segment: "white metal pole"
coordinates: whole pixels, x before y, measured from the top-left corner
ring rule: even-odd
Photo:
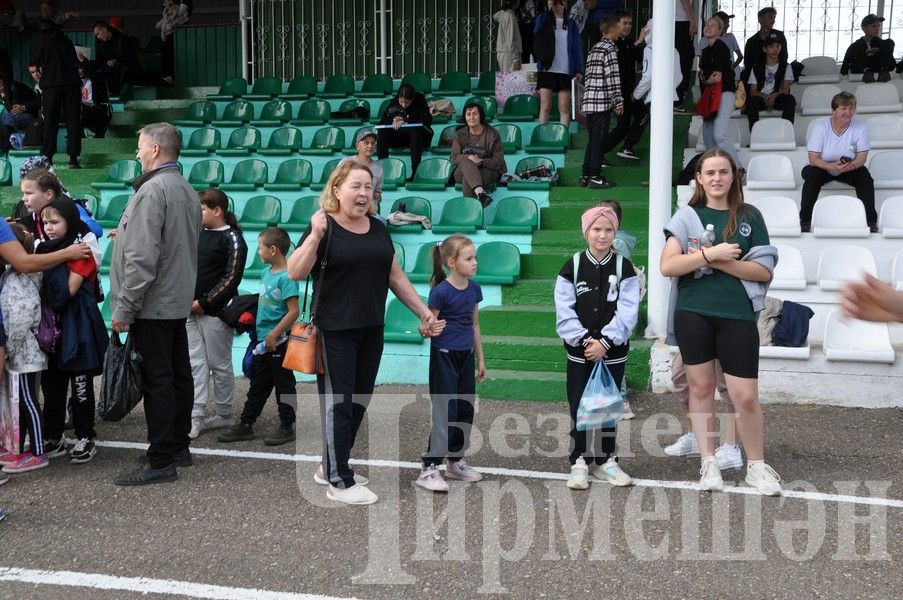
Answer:
[[[240,0],[241,44],[242,75],[246,80],[250,80],[252,75],[250,69],[249,27],[250,15],[250,0]]]
[[[387,23],[387,13],[388,9],[387,4],[387,0],[380,0],[380,35],[380,72],[384,74],[389,72],[388,67],[388,47],[387,38],[389,33],[389,29]]]
[[[645,334],[647,338],[665,338],[667,324],[667,311],[671,282],[660,274],[659,261],[665,240],[662,231],[671,215],[672,193],[673,99],[674,6],[674,2],[657,0],[654,4],[653,20],[652,71],[658,75],[652,79],[651,89],[649,211],[648,264],[648,326]]]

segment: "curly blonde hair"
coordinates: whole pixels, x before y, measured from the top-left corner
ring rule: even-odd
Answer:
[[[365,171],[372,178],[372,171],[366,166],[349,159],[339,164],[330,176],[322,193],[319,200],[319,206],[327,213],[332,214],[338,212],[339,208],[339,200],[335,194],[334,190],[342,185],[352,171],[357,170]],[[367,214],[372,216],[376,214],[376,207],[374,203],[370,201]]]

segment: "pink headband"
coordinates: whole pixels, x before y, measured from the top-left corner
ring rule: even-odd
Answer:
[[[600,217],[604,217],[610,221],[617,232],[619,225],[619,221],[613,209],[606,206],[596,206],[586,210],[581,217],[582,229],[585,238],[591,225]]]

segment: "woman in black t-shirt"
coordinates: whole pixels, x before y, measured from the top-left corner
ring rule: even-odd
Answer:
[[[366,166],[351,161],[341,164],[332,174],[320,198],[320,209],[311,217],[311,223],[288,262],[288,273],[293,280],[301,280],[312,274],[319,294],[316,321],[321,332],[324,349],[325,374],[317,376],[324,440],[324,457],[314,477],[318,483],[328,484],[327,498],[350,504],[371,504],[378,499],[366,486],[367,478],[353,473],[347,462],[373,390],[383,349],[384,311],[388,289],[421,319],[420,333],[426,336],[438,336],[444,323],[436,319],[408,280],[394,254],[393,245],[385,227],[374,216],[372,174]],[[325,254],[327,261],[326,270],[320,271],[320,262]],[[328,228],[332,235],[327,249]]]

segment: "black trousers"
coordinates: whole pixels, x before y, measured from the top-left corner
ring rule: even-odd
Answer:
[[[31,442],[31,452],[37,456],[45,454],[45,442],[44,419],[38,398],[37,389],[38,372],[27,372],[19,375],[19,386],[20,436],[18,452],[24,452],[26,433],[29,437]]]
[[[83,104],[81,118],[82,127],[91,131],[99,138],[104,138],[112,116],[112,107],[108,104],[96,104],[88,106]]]
[[[451,350],[443,351],[431,346],[429,373],[429,387],[431,399],[431,429],[426,452],[423,456],[423,464],[428,465],[438,465],[447,455],[452,462],[462,459],[469,445],[470,432],[474,419],[475,380],[474,350]]]
[[[96,76],[100,78],[106,83],[106,87],[110,96],[119,96],[125,87],[132,84],[135,73],[135,69],[129,66],[123,64],[118,60],[115,65],[111,67],[105,65],[97,71]]]
[[[50,353],[48,368],[41,376],[41,389],[44,401],[45,434],[47,439],[57,441],[61,439],[64,433],[67,405],[71,406],[74,430],[77,438],[95,439],[96,435],[95,425],[95,398],[93,376],[82,373],[76,373],[59,370],[57,366],[58,356]]]
[[[340,488],[348,488],[354,485],[354,473],[349,466],[350,454],[374,388],[383,349],[383,326],[377,326],[337,331],[322,330],[325,360],[325,374],[317,376],[318,391],[320,396],[321,419],[323,436],[323,471],[327,480],[333,485]]]
[[[389,148],[405,147],[410,148],[411,162],[411,178],[415,173],[421,161],[424,148],[429,146],[430,141],[428,133],[423,128],[403,128],[398,130],[392,129],[378,129],[377,155],[379,159],[387,158],[389,154]]]
[[[566,371],[566,388],[572,422],[570,435],[572,439],[572,446],[569,458],[571,465],[575,464],[577,458],[583,456],[589,466],[594,462],[599,465],[603,464],[612,456],[616,455],[616,428],[605,428],[589,431],[580,431],[576,429],[577,412],[582,395],[589,379],[595,363],[591,361],[580,363],[568,360]],[[622,362],[614,364],[606,364],[615,382],[620,383],[623,379],[626,362]]]
[[[281,425],[292,428],[296,419],[296,383],[294,372],[282,366],[287,341],[276,348],[276,352],[257,355],[253,357],[253,371],[250,381],[250,386],[240,419],[241,423],[250,426],[255,422],[260,415],[266,402],[274,388],[276,392],[276,402]]]
[[[794,123],[796,103],[795,97],[790,94],[781,94],[775,99],[774,108],[782,111],[782,118]],[[747,96],[746,108],[749,127],[751,132],[753,126],[759,119],[759,112],[767,109],[764,99],[758,96]]]
[[[173,463],[174,452],[188,449],[190,440],[188,436],[191,426],[190,416],[194,398],[193,381],[189,358],[187,332],[184,318],[167,320],[136,319],[131,326],[129,334],[142,358],[141,369],[144,391],[144,408],[148,431],[148,443],[147,458],[152,468],[163,468]]]
[[[608,131],[613,110],[608,110],[602,112],[590,113],[586,115],[586,123],[588,131],[588,139],[582,169],[582,175],[587,176],[594,177],[600,174],[601,165],[607,140]]]
[[[175,63],[174,52],[174,36],[172,33],[162,42],[161,51],[161,59],[162,75],[172,77],[174,74]]]
[[[606,135],[603,154],[608,153],[623,141],[623,148],[632,149],[640,139],[648,121],[648,108],[644,102],[628,98],[625,103],[622,115],[616,117],[615,127]]]
[[[676,90],[680,102],[682,103],[691,84],[690,77],[691,68],[695,52],[692,38],[689,33],[690,29],[689,21],[675,21],[675,33],[674,44],[678,52],[682,78]]]
[[[77,161],[80,155],[83,133],[81,126],[81,104],[80,91],[79,87],[53,87],[41,89],[42,109],[44,117],[42,154],[52,161],[57,149],[57,136],[61,118],[65,119],[67,131],[67,149],[71,161]]]
[[[801,196],[800,223],[811,223],[813,209],[821,189],[829,181],[840,181],[854,187],[856,191],[856,195],[862,202],[865,208],[867,224],[871,225],[876,224],[878,220],[875,204],[874,184],[873,179],[866,167],[860,167],[852,171],[842,173],[833,177],[828,171],[811,165],[806,165],[801,171],[804,181]]]

